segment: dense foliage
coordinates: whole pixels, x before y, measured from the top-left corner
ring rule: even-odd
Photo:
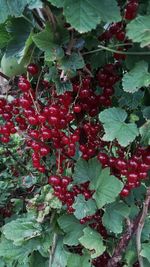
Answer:
[[[149,214],[150,200],[150,183],[149,179],[150,163],[150,6],[150,0],[14,0],[0,0],[0,46],[1,68],[0,119],[0,222],[1,227],[0,242],[0,267],[128,267],[150,267],[150,218]]]

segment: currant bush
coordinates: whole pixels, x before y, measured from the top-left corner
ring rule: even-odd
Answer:
[[[1,172],[0,183],[0,223],[1,227],[0,246],[0,267],[34,267],[38,266],[51,267],[74,267],[78,266],[87,267],[149,267],[149,244],[150,222],[149,217],[150,195],[149,175],[150,171],[150,100],[149,46],[148,27],[150,19],[149,14],[149,1],[127,0],[98,0],[88,1],[59,0],[39,1],[25,1],[18,6],[17,1],[7,7],[8,3],[4,0],[4,13],[0,12],[1,29],[0,34],[1,42],[0,46],[2,58],[0,75],[2,79],[2,87],[0,97],[0,168]],[[9,65],[4,67],[3,57],[9,60],[13,56],[17,62],[17,66],[10,60]]]

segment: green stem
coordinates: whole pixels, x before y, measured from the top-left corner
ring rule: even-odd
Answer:
[[[49,257],[49,267],[52,267],[54,256],[57,242],[57,235],[58,234],[54,233],[52,244]]]
[[[143,52],[136,52],[138,51],[133,52],[129,52],[116,50],[112,48],[103,46],[101,45],[98,46],[101,48],[97,49],[87,52],[83,53],[83,55],[86,55],[98,52],[103,50],[114,53],[126,55],[137,55],[141,56],[146,55],[150,55],[150,52],[145,52],[147,51]]]

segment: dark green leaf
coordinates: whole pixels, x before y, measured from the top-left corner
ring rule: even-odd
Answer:
[[[100,0],[93,0],[92,2],[89,0],[75,0],[77,1],[69,0],[65,0],[64,5],[64,16],[65,14],[67,20],[71,25],[73,27],[78,31],[81,33],[87,32],[91,30],[96,28],[97,24],[100,23],[101,20],[109,22],[115,21],[119,21],[120,19],[119,9],[115,0],[104,0],[106,1]]]
[[[65,0],[48,0],[51,4],[59,8],[62,7],[63,7],[64,3]]]
[[[140,135],[142,136],[142,140],[141,140],[144,145],[150,145],[150,120],[148,120],[140,129]]]
[[[143,110],[143,116],[146,120],[150,120],[150,107],[148,106],[149,107],[145,107]]]
[[[11,57],[16,58],[19,63],[24,56],[26,51],[26,48],[30,46],[32,44],[32,40],[30,37],[30,35],[32,28],[31,24],[23,18],[16,18],[18,19],[13,18],[7,27],[8,32],[13,36],[12,40],[9,43],[6,52],[6,57],[11,58]]]
[[[130,213],[130,209],[125,203],[121,202],[115,202],[117,203],[113,203],[107,206],[104,213],[102,221],[103,221],[103,225],[110,231],[117,234],[121,233],[123,229],[123,220],[128,217],[129,213]]]
[[[70,56],[66,56],[61,59],[59,63],[59,68],[65,71],[65,72],[76,71],[78,69],[79,69],[83,68],[85,64],[83,58],[80,54],[74,53],[73,52]]]
[[[72,215],[63,215],[58,219],[58,223],[60,227],[66,234],[63,240],[64,244],[71,245],[69,246],[78,245],[79,243],[78,239],[82,236],[83,232],[84,226],[80,224],[79,220],[78,220]]]
[[[51,28],[50,24],[48,23],[43,31],[33,36],[33,40],[39,49],[40,49],[45,52],[45,60],[48,61],[53,61],[57,59],[58,58],[62,58],[64,54],[63,49],[59,46],[55,40],[54,33],[52,29]]]
[[[144,93],[143,91],[139,91],[134,93],[133,94],[125,92],[121,94],[123,95],[119,98],[119,105],[122,107],[126,107],[132,110],[136,109],[137,107],[141,106],[143,97],[144,97]]]
[[[101,171],[101,166],[98,160],[95,158],[90,159],[88,162],[80,158],[77,162],[75,168],[73,176],[75,184],[76,183],[83,183],[87,181],[91,181],[94,178],[98,177],[100,175]]]
[[[0,27],[0,49],[1,49],[7,46],[7,45],[11,38],[11,36],[7,31],[5,25],[1,24]]]

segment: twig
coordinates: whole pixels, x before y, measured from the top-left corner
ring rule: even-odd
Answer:
[[[43,74],[43,70],[41,70],[40,74],[39,74],[37,82],[35,91],[36,99],[37,101],[38,94],[38,90],[41,78],[42,74]]]
[[[0,71],[0,76],[7,80],[8,81],[10,81],[10,77],[1,72]]]
[[[101,45],[97,46],[100,48],[98,49],[92,50],[87,52],[83,52],[82,55],[86,55],[99,52],[103,50],[105,50],[109,52],[120,54],[127,55],[137,55],[141,56],[146,55],[150,55],[150,52],[144,51],[146,52],[137,52],[139,51],[135,52],[137,51],[129,52],[123,51],[112,49],[114,48],[106,47]]]
[[[49,6],[48,5],[44,8],[43,9],[45,12],[49,21],[50,21],[53,27],[54,33],[56,29],[56,21],[54,16]]]
[[[141,210],[137,216],[134,221],[129,223],[129,220],[127,223],[127,229],[125,233],[123,235],[119,241],[119,242],[112,256],[107,265],[107,267],[117,267],[117,264],[121,261],[122,257],[122,253],[124,252],[130,241],[133,235],[136,231],[141,217]]]
[[[57,235],[58,234],[54,233],[52,244],[50,252],[49,261],[49,267],[52,267],[53,260],[56,247],[57,241]]]
[[[89,76],[93,78],[94,77],[91,71],[85,66],[84,65],[83,71],[84,71],[89,75],[91,75]]]
[[[145,201],[144,200],[142,214],[137,228],[136,235],[136,243],[137,249],[138,259],[140,267],[141,267],[145,266],[143,264],[143,259],[141,255],[140,256],[141,248],[141,236],[142,232],[145,222],[146,217],[147,217],[149,205],[150,203],[150,187],[148,187]]]
[[[73,31],[72,29],[71,34],[70,41],[67,48],[66,53],[66,54],[70,56],[71,54],[71,52],[75,42],[74,37]]]
[[[38,8],[36,9],[35,9],[32,11],[34,18],[36,21],[38,25],[41,29],[43,29],[45,25],[45,22],[44,17],[40,9]]]

